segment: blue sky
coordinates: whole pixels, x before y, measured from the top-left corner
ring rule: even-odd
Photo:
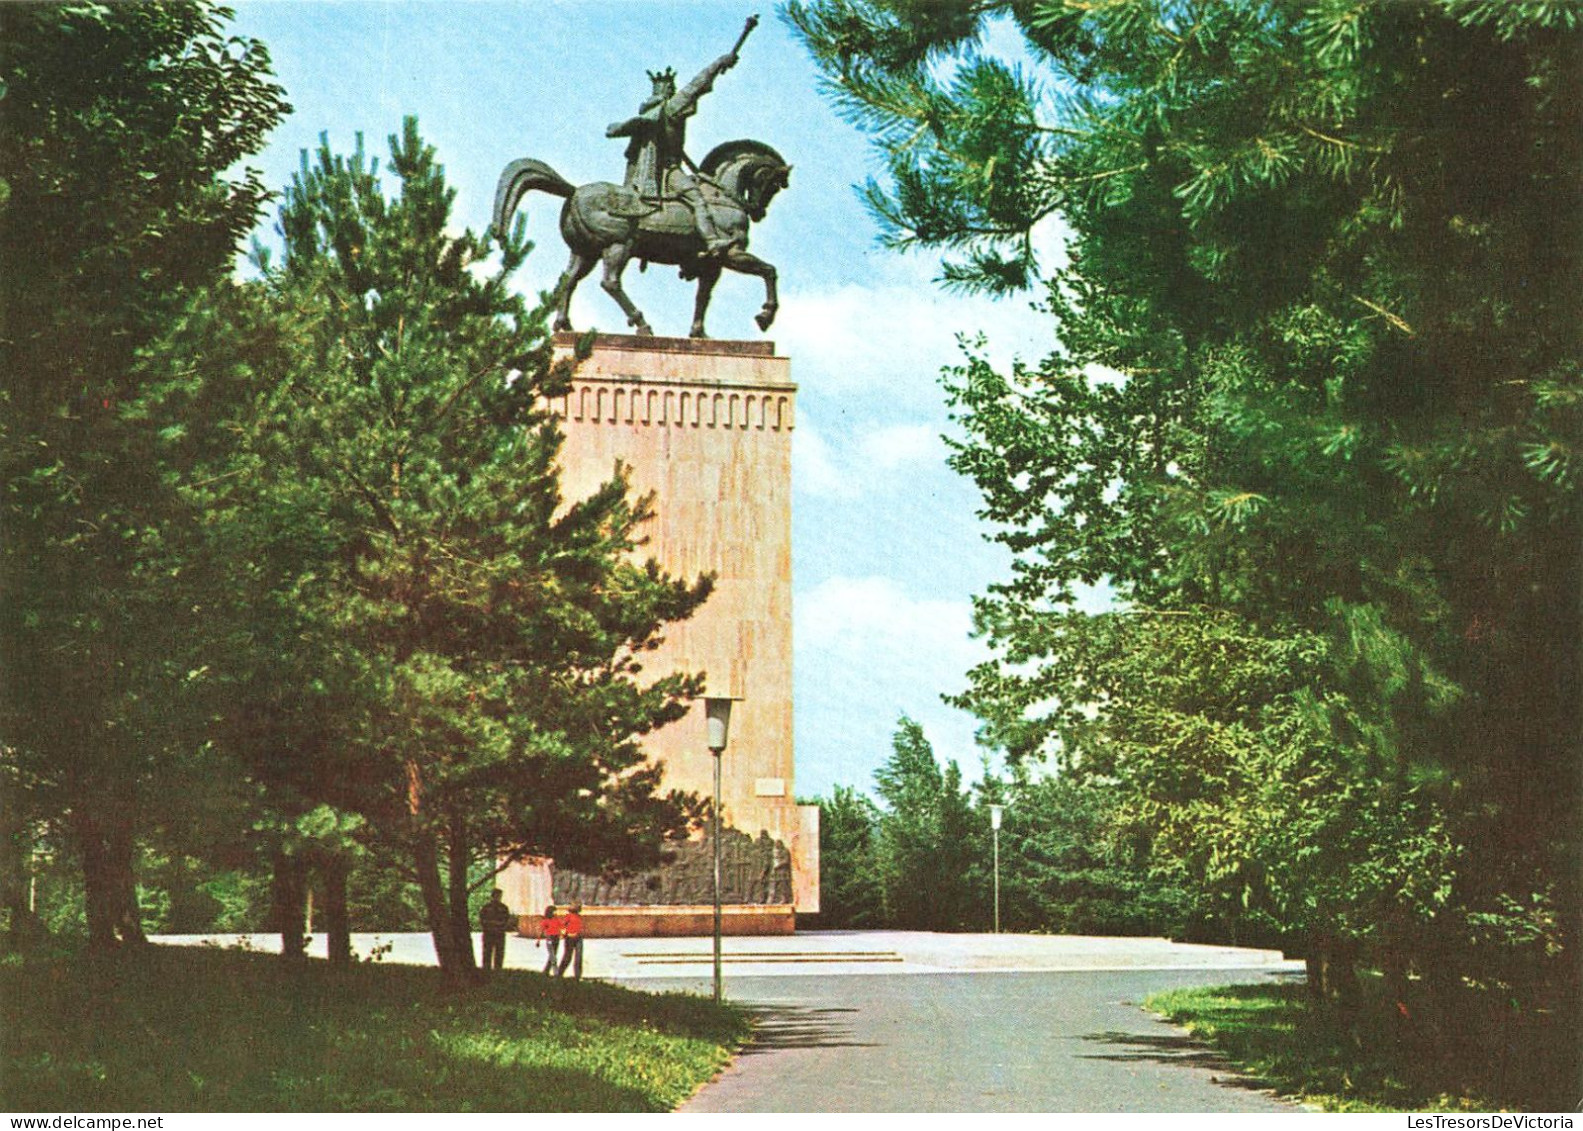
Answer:
[[[796,640],[797,792],[808,797],[840,784],[869,789],[901,713],[920,719],[940,758],[954,758],[974,777],[979,763],[971,718],[940,703],[940,693],[961,689],[966,669],[985,654],[970,637],[970,596],[1007,572],[1005,554],[982,540],[974,488],[947,469],[940,435],[949,425],[937,374],[961,358],[955,335],[984,332],[997,360],[1041,357],[1053,344],[1053,325],[1024,299],[994,301],[949,296],[933,285],[935,259],[885,252],[851,186],[875,171],[866,143],[819,95],[815,68],[767,3],[514,0],[350,0],[243,0],[233,30],[263,39],[295,109],[257,161],[271,186],[282,186],[323,131],[337,151],[348,152],[361,130],[370,153],[384,157],[404,115],[415,114],[457,191],[456,218],[475,230],[487,225],[497,174],[512,159],[537,156],[574,182],[621,179],[622,142],[603,137],[606,125],[633,112],[650,87],[644,71],[674,67],[683,82],[732,45],[749,13],[762,15],[737,67],[720,78],[689,127],[688,151],[697,158],[719,141],[750,136],[775,146],[794,165],[789,186],[753,233],[753,250],[781,270],[781,312],[767,336],[750,321],[763,298],[758,280],[727,275],[717,291],[708,326],[715,337],[768,338],[789,358],[800,390],[794,449],[794,609]],[[665,269],[633,270],[625,278],[629,291],[660,334],[686,334],[693,290]],[[527,200],[528,231],[539,246],[517,279],[529,292],[551,288],[566,259],[554,224],[559,203],[541,195]],[[591,280],[578,294],[571,313],[578,329],[625,330],[620,313]]]

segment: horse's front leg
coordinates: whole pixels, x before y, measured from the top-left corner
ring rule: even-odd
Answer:
[[[712,294],[721,274],[720,266],[714,263],[710,263],[700,268],[698,275],[698,282],[693,319],[690,334],[694,338],[708,338],[705,329],[705,318]]]
[[[628,323],[635,328],[635,333],[641,336],[651,336],[653,332],[640,310],[634,305],[621,286],[621,276],[632,255],[632,244],[617,244],[610,247],[603,253],[604,275],[601,286],[619,305],[627,316]]]
[[[778,310],[777,271],[771,264],[739,248],[732,247],[723,262],[724,266],[741,273],[753,275],[762,278],[765,284],[766,297],[764,305],[755,317],[755,321],[761,331],[767,331],[772,323]]]

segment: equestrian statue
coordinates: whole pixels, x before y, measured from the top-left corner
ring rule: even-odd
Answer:
[[[790,167],[772,147],[753,140],[722,142],[695,165],[684,149],[687,120],[719,76],[736,64],[742,46],[758,21],[752,16],[733,47],[678,91],[674,71],[648,72],[653,88],[634,116],[610,125],[605,136],[627,138],[625,184],[598,182],[575,187],[542,161],[521,158],[505,167],[498,184],[492,221],[502,239],[524,195],[537,189],[564,198],[559,227],[572,256],[555,289],[555,330],[570,330],[569,307],[573,291],[598,262],[604,264],[602,287],[619,304],[637,335],[652,335],[652,328],[621,286],[622,273],[632,259],[678,266],[682,278],[698,281],[691,336],[705,338],[704,320],[711,296],[723,268],[763,278],[767,298],[754,319],[761,330],[768,330],[778,309],[776,268],[747,251],[750,223],[762,219],[771,200],[788,182]]]

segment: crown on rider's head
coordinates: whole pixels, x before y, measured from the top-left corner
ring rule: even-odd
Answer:
[[[660,72],[651,71],[647,72],[651,82],[656,86],[663,83],[674,85],[675,79],[675,73],[673,68],[667,68]]]

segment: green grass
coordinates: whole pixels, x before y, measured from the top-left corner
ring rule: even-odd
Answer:
[[[433,969],[371,964],[336,970],[317,962],[293,970],[271,956],[212,949],[154,947],[93,962],[57,958],[0,965],[0,1109],[24,1111],[670,1111],[716,1073],[749,1033],[743,1013],[692,995],[644,993],[597,983],[555,982],[533,972],[506,970],[477,986],[451,987]]]
[[[1575,1108],[1576,1068],[1569,1043],[1577,1039],[1560,1024],[1523,1025],[1464,1022],[1454,1034],[1398,1028],[1378,999],[1378,986],[1366,985],[1366,1008],[1355,1026],[1347,1026],[1327,1010],[1311,1008],[1303,986],[1266,984],[1168,991],[1147,997],[1144,1007],[1181,1026],[1223,1054],[1241,1072],[1283,1094],[1332,1112],[1537,1110],[1566,1111]]]

